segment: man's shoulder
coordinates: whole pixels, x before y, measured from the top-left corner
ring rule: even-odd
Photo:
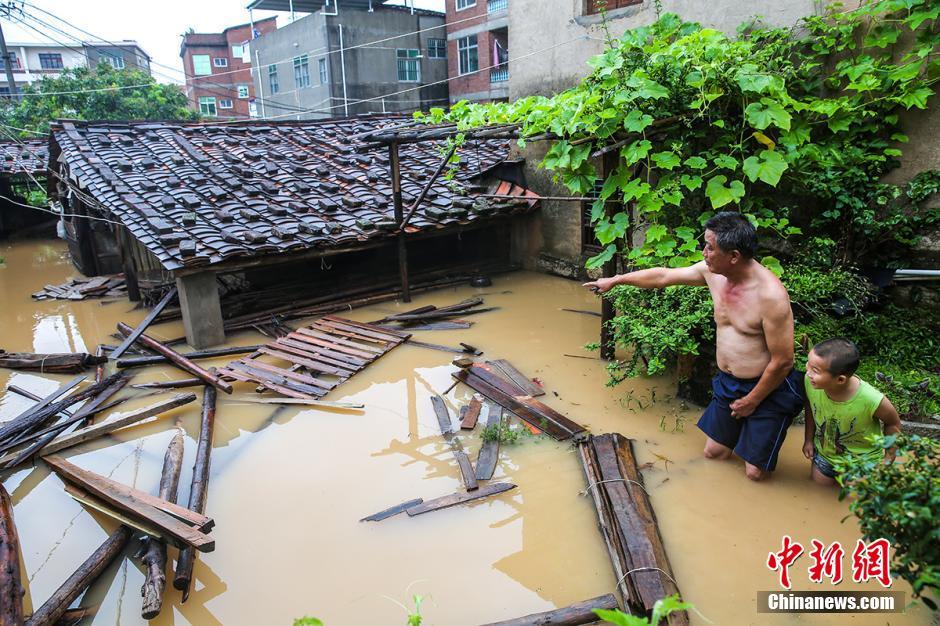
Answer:
[[[772,304],[776,304],[776,308],[783,309],[784,307],[789,308],[790,304],[789,294],[786,288],[782,282],[775,274],[765,267],[761,265],[759,275],[761,296],[764,301]]]

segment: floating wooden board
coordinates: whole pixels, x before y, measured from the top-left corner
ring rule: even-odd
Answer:
[[[456,493],[445,496],[424,502],[416,506],[407,509],[406,512],[411,517],[472,501],[505,492],[515,488],[516,485],[509,483],[490,483],[473,492],[461,493]]]
[[[471,430],[475,427],[481,411],[482,403],[478,398],[473,398],[467,408],[467,410],[461,422],[461,429],[467,430]]]
[[[476,374],[476,371],[460,370],[452,374],[454,377],[513,413],[523,420],[544,431],[558,440],[565,440],[586,433],[586,429],[540,402],[529,396],[513,396],[496,387]]]
[[[503,359],[496,359],[498,360],[486,361],[485,365],[489,366],[522,389],[525,394],[535,397],[540,396],[545,394],[544,389],[530,378],[523,374],[510,363]]]
[[[375,521],[380,521],[388,518],[403,512],[409,508],[416,506],[424,502],[420,497],[394,506],[361,519],[360,522]]]
[[[464,451],[460,450],[454,452],[465,486],[468,491],[475,491],[479,486],[477,482],[472,464],[468,456]]]
[[[482,626],[539,626],[543,625],[574,626],[597,623],[599,619],[592,609],[599,609],[610,610],[619,609],[618,601],[612,593],[580,602],[566,607],[544,612],[529,615],[514,619],[490,623]]]
[[[431,398],[431,402],[437,418],[442,435],[446,438],[449,438],[453,430],[450,414],[442,397],[438,395],[433,395]]]
[[[326,316],[305,327],[298,329],[219,369],[218,373],[224,378],[254,383],[284,396],[300,400],[317,400],[386,353],[409,338],[410,334],[393,330],[385,330],[375,326],[332,316]]]
[[[492,478],[498,461],[499,447],[499,438],[496,437],[483,442],[477,459],[475,476],[477,480],[488,480]],[[481,411],[486,421],[486,429],[492,429],[498,428],[502,418],[502,407],[488,400]]]

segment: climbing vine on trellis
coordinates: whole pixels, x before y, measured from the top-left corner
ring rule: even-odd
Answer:
[[[862,255],[911,245],[923,227],[940,222],[939,212],[923,207],[925,197],[879,181],[898,164],[906,138],[901,114],[908,109],[925,109],[934,95],[933,84],[940,79],[940,4],[929,0],[868,0],[852,11],[833,4],[825,15],[806,17],[798,29],[765,27],[756,22],[742,27],[735,38],[664,13],[653,25],[628,30],[589,62],[593,70],[578,86],[551,97],[532,96],[509,103],[456,103],[449,111],[433,109],[421,119],[434,123],[448,121],[465,128],[508,123],[520,124],[520,140],[548,134],[553,141],[541,164],[574,194],[588,196],[602,183],[590,216],[603,250],[587,262],[595,268],[617,255],[632,224],[641,228],[643,242],[626,253],[633,266],[686,265],[700,260],[700,226],[715,210],[739,209],[765,233],[780,238],[800,238],[808,226],[814,238],[828,238],[837,243],[841,261],[850,262]],[[615,150],[618,164],[601,176],[597,169],[599,152]]]

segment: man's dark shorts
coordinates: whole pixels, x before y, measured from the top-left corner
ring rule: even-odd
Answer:
[[[813,459],[812,463],[823,476],[833,479],[837,478],[837,472],[833,465],[827,460],[816,452]]]
[[[713,399],[698,422],[698,427],[711,439],[731,449],[745,461],[765,471],[774,471],[789,425],[804,407],[804,374],[794,368],[779,386],[760,404],[751,416],[739,419],[731,416],[730,404],[748,394],[758,383],[759,379],[740,379],[721,371],[713,380]]]

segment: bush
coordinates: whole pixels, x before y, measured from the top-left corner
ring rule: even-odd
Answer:
[[[940,442],[925,438],[901,435],[882,438],[882,447],[887,448],[897,445],[899,458],[893,463],[887,464],[882,460],[866,461],[851,457],[839,463],[840,481],[843,486],[840,499],[851,496],[850,509],[858,519],[863,536],[869,540],[886,538],[894,549],[891,567],[894,574],[910,583],[914,594],[932,609],[937,609],[936,601],[924,594],[935,595],[940,587],[940,508]]]

